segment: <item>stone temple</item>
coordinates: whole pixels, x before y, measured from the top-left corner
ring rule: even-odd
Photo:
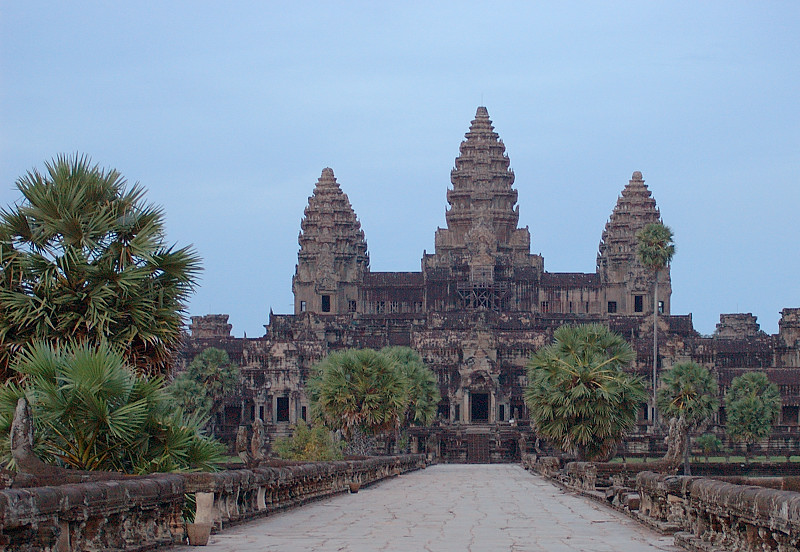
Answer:
[[[543,256],[531,254],[529,229],[519,227],[518,197],[505,149],[484,107],[479,107],[459,150],[447,192],[446,228],[436,229],[434,253],[423,253],[420,272],[371,272],[366,238],[350,202],[330,168],[324,168],[302,217],[297,267],[292,279],[294,314],[271,314],[263,338],[231,338],[227,315],[193,316],[181,362],[209,346],[224,348],[241,367],[242,380],[238,396],[230,397],[216,424],[229,439],[239,427],[260,418],[272,434],[285,434],[292,423],[308,417],[309,403],[303,387],[312,366],[331,351],[349,348],[381,348],[388,345],[410,346],[417,351],[438,376],[442,397],[435,427],[413,434],[414,447],[433,446],[444,459],[455,461],[511,460],[532,443],[523,394],[527,381],[526,364],[533,351],[550,342],[554,330],[563,324],[602,323],[625,336],[637,351],[633,370],[649,381],[653,363],[653,275],[636,260],[636,232],[648,224],[662,220],[656,202],[639,171],[633,172],[601,233],[595,273],[556,273],[545,271]],[[670,310],[671,282],[668,268],[659,273],[659,372],[680,361],[693,360],[711,368],[719,379],[722,393],[740,373],[761,369],[780,387],[784,404],[775,439],[789,446],[797,430],[800,399],[800,308],[782,310],[779,335],[766,335],[751,314],[723,314],[713,336],[701,336],[693,327],[691,315],[673,315]],[[641,405],[638,435],[625,444],[630,451],[658,442],[649,432],[648,407]],[[723,408],[715,422],[724,422]]]

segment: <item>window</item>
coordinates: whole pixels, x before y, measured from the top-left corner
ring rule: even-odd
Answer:
[[[664,301],[658,301],[658,310],[659,314],[663,314],[664,312]]]
[[[265,410],[263,405],[262,405],[260,406],[259,407],[259,419],[263,421],[264,419]]]
[[[307,421],[307,408],[306,406],[302,406],[301,409],[301,418],[303,421]]]
[[[634,297],[634,312],[640,313],[643,312],[643,296],[641,295],[637,295],[635,296]]]
[[[549,305],[548,301],[542,301],[541,304],[541,312],[544,313],[548,313],[549,311]]]
[[[331,302],[330,295],[322,295],[321,300],[322,298],[322,302],[321,304],[322,308],[322,312],[326,313],[331,312]]]
[[[399,306],[397,301],[392,301],[390,304],[390,311],[391,313],[395,313],[399,312]]]
[[[454,421],[458,422],[459,420],[460,422],[460,404],[456,404],[455,406],[454,413]]]
[[[414,311],[418,313],[422,311],[423,302],[414,302]]]
[[[305,312],[307,307],[306,306],[306,301],[300,301],[300,312]]]
[[[499,404],[499,416],[498,414],[499,421],[505,421],[505,405],[501,404],[500,406]]]
[[[349,312],[353,313],[357,311],[357,302],[354,300],[349,300],[348,303],[348,312]]]
[[[385,302],[383,301],[377,301],[375,305],[375,312],[379,314],[384,313],[385,311]]]
[[[609,301],[607,305],[607,312],[610,313],[616,313],[617,311],[617,302],[615,301]]]
[[[289,397],[277,397],[277,403],[276,422],[289,422]]]

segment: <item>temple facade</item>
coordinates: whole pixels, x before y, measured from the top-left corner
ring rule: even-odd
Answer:
[[[633,346],[637,356],[631,370],[651,379],[653,356],[654,275],[636,259],[636,233],[649,223],[662,221],[656,202],[639,171],[632,172],[600,236],[596,268],[594,273],[555,273],[546,271],[543,256],[532,254],[529,228],[520,228],[518,197],[505,148],[484,107],[479,107],[461,146],[447,191],[446,227],[435,229],[435,252],[422,254],[420,272],[371,272],[366,238],[354,210],[330,168],[325,168],[315,186],[300,224],[298,261],[292,281],[294,314],[271,314],[263,338],[232,338],[226,314],[193,317],[182,358],[184,363],[209,346],[224,348],[241,367],[241,388],[216,422],[229,432],[260,417],[274,434],[286,433],[292,423],[308,417],[309,405],[303,386],[313,365],[330,352],[343,349],[400,345],[413,347],[436,373],[442,396],[436,426],[420,437],[434,438],[438,454],[456,461],[480,458],[491,448],[491,459],[513,458],[531,435],[522,393],[527,383],[526,365],[533,351],[551,342],[553,331],[563,324],[601,323],[622,334]],[[671,283],[669,267],[658,273],[659,345],[658,372],[684,360],[696,360],[716,373],[723,393],[735,375],[761,369],[781,388],[784,404],[780,425],[790,435],[797,429],[800,400],[800,308],[783,309],[779,335],[764,334],[751,314],[723,314],[714,336],[702,336],[693,329],[691,315],[673,315],[670,311]],[[642,435],[648,433],[648,409],[642,404],[639,423]],[[724,408],[717,421],[724,421]]]

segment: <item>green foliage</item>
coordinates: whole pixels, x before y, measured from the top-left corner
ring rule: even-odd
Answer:
[[[426,426],[433,422],[436,416],[438,404],[441,399],[436,376],[424,363],[419,354],[409,347],[388,347],[381,350],[381,352],[395,362],[395,366],[404,381],[405,395],[405,411],[401,418],[401,425],[405,427],[416,425]]]
[[[225,395],[230,394],[235,390],[238,383],[238,367],[232,364],[226,351],[212,347],[204,350],[194,358],[185,371],[178,375],[169,387],[168,391],[185,411],[192,413],[196,412],[207,416],[219,409]]]
[[[669,227],[661,223],[652,223],[647,225],[635,235],[638,243],[637,250],[637,258],[645,267],[654,272],[658,272],[669,264],[675,253],[675,247],[673,241],[673,232]]]
[[[716,380],[707,368],[693,362],[677,363],[663,375],[661,388],[657,391],[657,406],[662,413],[670,417],[682,418],[689,428],[695,427],[709,418],[716,412],[719,406],[718,396],[718,386]]]
[[[734,378],[725,398],[728,434],[733,440],[746,443],[750,445],[768,437],[780,413],[781,401],[779,390],[775,384],[770,382],[765,374],[760,372],[750,372]]]
[[[372,435],[399,427],[400,421],[406,407],[405,401],[406,391],[405,382],[391,359],[375,350],[367,349],[357,350],[351,349],[331,354],[315,366],[308,382],[308,390],[311,398],[312,414],[333,430],[340,429],[347,440],[357,433]]]
[[[301,421],[294,428],[291,438],[278,438],[274,445],[274,449],[281,459],[303,461],[327,461],[343,459],[341,442],[334,442],[329,429],[320,425],[311,426]]]
[[[167,392],[171,395],[177,405],[181,407],[186,414],[197,414],[201,416],[206,417],[210,415],[213,405],[212,399],[206,395],[205,391],[201,383],[186,376],[185,372],[178,375],[167,388]]]
[[[9,375],[7,371],[15,353],[36,339],[56,344],[75,340],[96,343],[107,340],[120,347],[131,365],[144,372],[159,373],[168,370],[174,352],[180,345],[184,306],[195,286],[200,267],[199,259],[190,247],[178,249],[166,244],[162,209],[145,202],[145,191],[139,184],[130,187],[116,170],[105,170],[93,165],[87,156],[60,156],[47,164],[44,174],[34,169],[17,180],[16,185],[24,197],[20,203],[0,211],[0,377]]]
[[[123,355],[103,341],[98,344],[74,343],[58,346],[38,342],[21,351],[12,368],[22,376],[22,384],[7,382],[0,392],[0,450],[7,462],[10,455],[8,436],[17,398],[24,395],[31,405],[42,460],[86,470],[120,471],[127,473],[210,470],[223,458],[224,446],[202,435],[200,429],[205,422],[203,417],[187,415],[173,406],[161,377],[148,377],[130,370]]]
[[[714,434],[707,433],[698,437],[695,441],[696,446],[702,450],[707,460],[709,455],[713,453],[719,452],[722,450],[723,444],[721,440]]]
[[[562,326],[554,333],[554,343],[538,350],[532,357],[528,366],[529,385],[525,392],[525,399],[539,434],[562,450],[577,453],[579,458],[589,460],[607,457],[612,453],[618,441],[635,425],[638,408],[646,397],[644,387],[638,377],[625,373],[624,369],[633,361],[634,354],[629,344],[618,335],[601,325]]]

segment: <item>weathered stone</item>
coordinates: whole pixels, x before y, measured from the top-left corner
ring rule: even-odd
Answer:
[[[303,215],[296,271],[292,280],[294,311],[288,315],[270,313],[265,336],[253,339],[231,337],[226,315],[194,316],[181,362],[185,365],[200,350],[211,346],[223,348],[241,368],[241,384],[235,396],[227,397],[217,432],[232,444],[238,427],[262,419],[268,435],[286,435],[297,420],[308,419],[310,403],[304,387],[313,365],[332,351],[403,344],[416,350],[437,375],[442,396],[436,428],[413,433],[446,461],[515,461],[532,446],[540,456],[558,452],[536,441],[522,394],[527,383],[526,365],[532,353],[552,341],[552,333],[563,324],[603,323],[621,334],[632,344],[637,356],[629,371],[648,376],[653,373],[652,274],[638,263],[636,233],[647,224],[661,221],[661,213],[639,170],[634,172],[621,193],[602,232],[594,273],[558,273],[545,271],[543,257],[532,252],[529,228],[520,228],[515,177],[503,144],[484,107],[479,107],[460,146],[447,191],[446,227],[435,230],[435,251],[422,253],[420,272],[371,272],[366,239],[349,200],[329,168],[323,170]],[[717,334],[703,337],[693,327],[691,315],[671,315],[671,280],[669,266],[657,274],[663,315],[658,318],[659,371],[691,359],[713,369],[723,391],[735,376],[754,369],[764,370],[782,389],[785,425],[798,427],[800,419],[800,309],[783,309],[778,336],[762,333],[752,315],[722,315]],[[633,456],[664,451],[663,435],[645,435],[650,424],[642,409],[637,436],[620,446],[620,453]],[[797,431],[781,432],[783,450],[798,449]],[[485,437],[467,434],[463,428],[479,426]]]

